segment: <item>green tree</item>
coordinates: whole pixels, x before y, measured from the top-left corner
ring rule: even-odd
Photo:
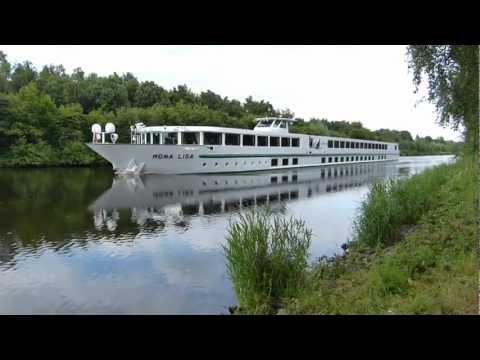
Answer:
[[[162,88],[152,81],[147,81],[141,83],[138,87],[135,94],[134,105],[138,107],[149,107],[153,105],[162,101],[162,98],[165,102],[166,95],[166,91]]]
[[[135,97],[137,90],[139,86],[139,82],[135,76],[132,73],[128,72],[122,76],[122,80],[127,91],[128,97],[128,101],[130,106],[133,106],[135,101]]]
[[[250,114],[258,116],[275,116],[278,114],[277,113],[273,107],[269,102],[265,102],[264,100],[258,101],[253,100],[252,96],[249,96],[249,97],[245,99],[244,108],[247,113]]]
[[[11,67],[10,63],[7,61],[7,57],[6,54],[1,51],[0,52],[0,93],[3,92],[7,92],[9,89],[9,83],[10,79]]]
[[[464,133],[466,141],[471,151],[475,151],[478,147],[478,112],[479,64],[478,60],[479,50],[478,46],[442,45],[410,45],[407,52],[409,63],[409,67],[413,72],[413,77],[417,92],[425,75],[428,82],[428,100],[435,104],[438,114],[438,122],[444,126],[449,126],[456,130],[461,126],[465,128]]]
[[[41,93],[49,95],[52,100],[54,101],[57,106],[66,104],[70,101],[69,97],[68,86],[71,81],[69,77],[66,73],[64,68],[61,64],[57,66],[52,65],[46,66],[40,72],[36,81],[37,86]]]
[[[11,88],[14,92],[18,92],[21,88],[27,85],[33,81],[37,78],[37,73],[31,62],[27,61],[22,64],[15,64],[13,72],[11,76],[11,83],[10,81]]]

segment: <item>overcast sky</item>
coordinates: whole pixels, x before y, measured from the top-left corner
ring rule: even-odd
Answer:
[[[307,120],[313,117],[334,120],[360,121],[371,130],[385,128],[410,131],[412,135],[443,137],[447,139],[460,140],[460,133],[436,125],[434,106],[426,102],[418,102],[427,94],[424,87],[419,94],[413,94],[412,74],[408,72],[406,57],[406,46],[244,46],[41,46],[28,46],[0,45],[0,50],[5,52],[10,63],[22,62],[29,59],[38,69],[47,64],[63,64],[69,74],[75,67],[80,67],[87,73],[94,72],[100,75],[131,72],[141,81],[150,80],[167,89],[184,83],[196,93],[209,89],[220,95],[242,101],[251,94],[255,100],[267,100],[277,109],[289,108],[297,116]]]

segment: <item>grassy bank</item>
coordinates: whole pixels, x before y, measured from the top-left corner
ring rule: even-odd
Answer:
[[[305,283],[295,296],[282,298],[283,312],[293,314],[478,314],[477,229],[476,219],[477,209],[477,166],[474,158],[465,158],[452,165],[442,165],[406,180],[374,185],[362,207],[355,224],[355,239],[349,246],[346,255],[322,259],[305,271]],[[257,308],[241,304],[243,313],[258,313]]]

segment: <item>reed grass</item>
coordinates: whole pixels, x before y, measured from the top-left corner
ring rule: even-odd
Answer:
[[[282,299],[296,296],[305,284],[308,257],[312,234],[303,221],[292,217],[288,218],[278,215],[274,215],[267,209],[252,210],[239,215],[238,219],[230,222],[228,231],[227,244],[223,247],[227,262],[227,268],[229,276],[233,283],[240,306],[245,313],[272,313],[279,307]]]
[[[376,183],[372,185],[367,197],[361,204],[359,215],[354,222],[354,234],[358,244],[373,247],[391,245],[403,237],[402,231],[415,225],[424,214],[435,207],[439,201],[438,191],[448,180],[451,175],[450,166],[445,164],[425,171],[411,181],[405,180],[393,180],[383,183]]]

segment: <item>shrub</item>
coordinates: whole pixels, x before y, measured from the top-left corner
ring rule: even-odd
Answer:
[[[228,273],[232,281],[241,307],[245,308],[249,313],[270,312],[277,307],[282,299],[295,296],[304,285],[312,233],[305,225],[304,221],[292,218],[285,218],[278,215],[272,215],[269,210],[253,210],[239,216],[238,220],[229,224],[227,243],[223,248],[226,256]]]

